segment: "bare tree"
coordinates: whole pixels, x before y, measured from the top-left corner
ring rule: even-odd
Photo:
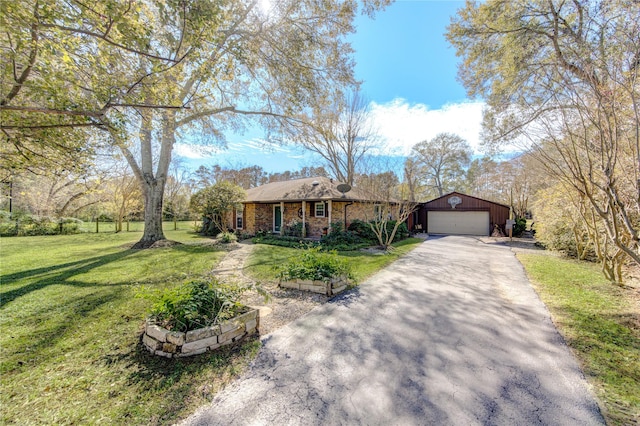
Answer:
[[[191,178],[191,173],[187,168],[183,166],[182,162],[174,159],[171,166],[166,189],[166,199],[165,210],[172,218],[174,225],[174,230],[177,230],[177,221],[179,217],[186,215],[189,211],[189,201],[192,193]]]
[[[452,22],[447,36],[463,58],[460,75],[470,94],[483,96],[487,101],[484,126],[488,143],[498,144],[520,140],[525,142],[549,173],[575,191],[575,198],[588,203],[590,211],[584,215],[585,227],[591,229],[595,244],[600,246],[599,255],[606,275],[613,281],[622,281],[619,267],[613,264],[629,259],[640,265],[640,92],[638,82],[640,67],[640,3],[623,1],[563,2],[514,0],[510,2],[469,3]]]
[[[400,227],[409,217],[417,207],[418,203],[409,199],[409,194],[402,190],[407,186],[402,185],[393,171],[385,171],[381,173],[371,173],[358,176],[357,181],[358,188],[368,195],[369,201],[364,203],[363,214],[372,231],[376,236],[381,247],[388,251],[394,250],[392,244]],[[388,167],[380,167],[380,170],[388,170]]]
[[[337,180],[353,186],[359,163],[375,144],[377,136],[370,118],[369,103],[358,90],[354,90],[328,110],[316,111],[311,118],[303,118],[303,125],[297,127],[298,132],[293,136],[303,147],[321,157],[329,171]]]

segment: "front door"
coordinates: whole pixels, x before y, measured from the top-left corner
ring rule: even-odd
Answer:
[[[274,206],[273,223],[273,232],[276,233],[280,233],[281,229],[282,217],[281,206],[277,205],[279,206]]]

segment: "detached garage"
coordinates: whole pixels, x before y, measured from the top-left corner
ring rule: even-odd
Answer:
[[[418,214],[418,222],[422,222],[421,227],[430,234],[469,235],[489,236],[496,224],[504,233],[506,221],[509,217],[509,207],[504,205],[459,193],[454,192],[423,204],[420,208]]]

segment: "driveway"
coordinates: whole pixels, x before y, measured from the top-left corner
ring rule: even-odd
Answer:
[[[264,347],[246,374],[217,395],[212,403],[185,421],[185,425],[235,424],[240,425],[334,425],[338,424],[387,425],[585,425],[604,424],[604,420],[575,360],[550,320],[548,312],[531,287],[521,266],[509,248],[485,243],[471,237],[448,236],[428,239],[413,251],[351,291],[312,311],[307,315],[263,338]]]

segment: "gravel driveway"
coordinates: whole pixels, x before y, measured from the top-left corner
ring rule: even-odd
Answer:
[[[504,246],[486,244],[474,238],[450,236],[430,239],[350,292],[318,307],[299,319],[263,338],[264,347],[245,375],[217,395],[212,403],[185,421],[184,425],[238,424],[332,425],[336,424],[399,425],[435,424],[440,425],[586,425],[605,424],[576,362],[551,322],[547,311],[534,292],[513,252]]]

